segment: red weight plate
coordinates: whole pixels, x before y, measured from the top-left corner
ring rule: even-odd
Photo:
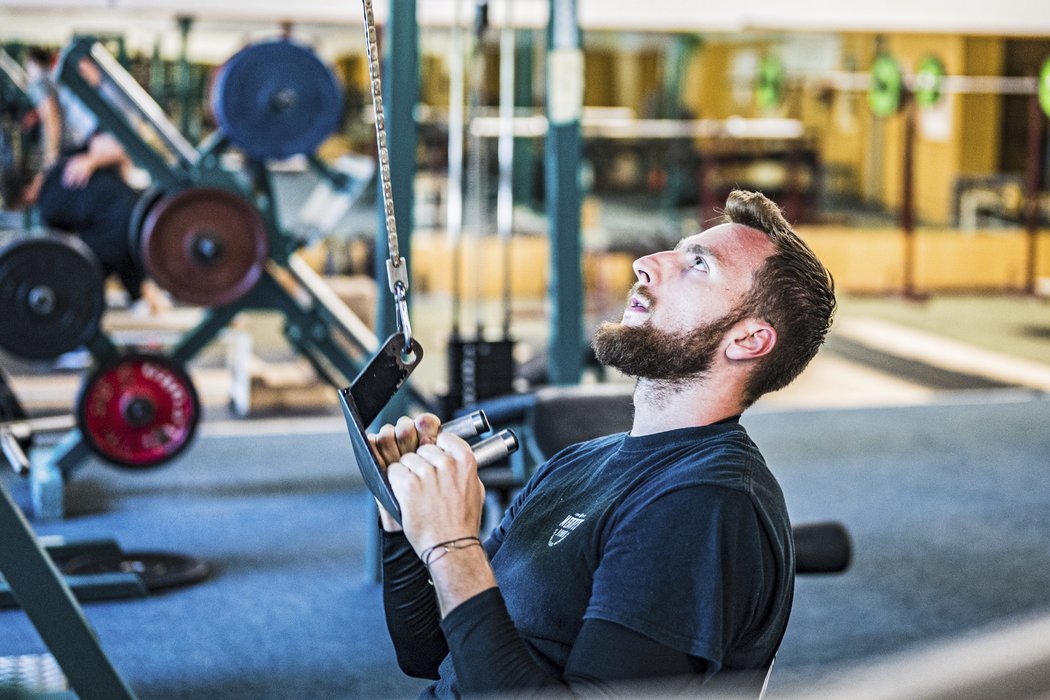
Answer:
[[[179,301],[204,306],[216,306],[232,303],[251,291],[261,275],[269,254],[266,226],[262,216],[250,202],[236,193],[218,188],[198,187],[163,196],[149,210],[143,223],[140,241],[142,260],[151,277]]]
[[[80,430],[89,447],[102,458],[116,465],[139,469],[158,466],[174,458],[189,445],[195,433],[200,414],[199,399],[191,380],[178,364],[161,355],[136,354],[124,357],[93,372],[83,386],[77,405],[77,417]]]

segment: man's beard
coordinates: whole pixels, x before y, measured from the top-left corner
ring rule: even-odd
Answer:
[[[690,331],[677,333],[661,330],[648,323],[638,326],[630,326],[614,322],[605,322],[598,327],[592,339],[592,346],[598,361],[633,377],[667,381],[693,380],[702,378],[710,368],[721,347],[725,335],[743,316],[738,308],[719,318],[703,324]],[[650,314],[655,305],[650,304]]]

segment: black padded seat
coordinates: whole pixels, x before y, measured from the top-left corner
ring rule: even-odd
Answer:
[[[533,404],[526,408],[526,422],[530,428],[526,435],[526,444],[533,459],[540,463],[569,445],[605,435],[629,430],[633,420],[633,384],[619,383],[545,387],[535,391]]]

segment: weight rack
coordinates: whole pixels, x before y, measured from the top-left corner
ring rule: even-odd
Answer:
[[[244,148],[248,132],[234,125],[229,134],[220,129],[194,148],[165,116],[161,108],[99,42],[86,38],[75,41],[62,55],[57,71],[58,81],[65,85],[97,116],[100,126],[114,135],[137,165],[148,172],[152,184],[139,201],[146,213],[137,212],[132,221],[132,235],[139,234],[147,270],[164,262],[150,259],[150,240],[170,233],[158,224],[151,229],[149,217],[167,203],[192,193],[208,203],[236,198],[248,202],[264,229],[266,259],[248,263],[248,278],[230,301],[209,305],[201,321],[181,337],[166,355],[173,361],[185,366],[243,310],[277,310],[285,317],[284,334],[292,347],[308,361],[322,379],[336,389],[348,384],[380,344],[376,336],[346,305],[297,252],[305,242],[289,234],[280,224],[272,176],[266,166],[265,153],[285,155],[287,133],[262,133],[258,142]],[[250,88],[273,91],[267,109],[274,109],[273,120],[285,117],[286,104],[314,104],[319,79],[306,50],[284,39],[247,46],[222,67],[215,85],[221,85],[224,71],[251,69],[274,76],[270,84]],[[93,453],[80,429],[72,429],[44,458],[32,460],[32,508],[39,518],[57,518],[63,516],[62,482]],[[241,95],[233,79],[225,82],[225,100],[216,110],[220,124],[245,117],[239,113]],[[100,329],[86,344],[98,366],[121,356],[114,342]],[[305,161],[337,191],[353,186],[345,175],[332,170],[311,152]],[[227,170],[225,152],[235,145],[246,155],[243,169]],[[311,124],[289,132],[313,131],[316,144],[328,135],[327,126]],[[84,60],[91,63],[101,75],[101,83],[93,84],[79,67]],[[279,64],[271,62],[273,51],[292,52],[286,75]],[[203,241],[198,230],[186,230],[183,243],[196,250]],[[428,400],[408,385],[407,393],[414,404],[428,406]],[[244,259],[232,257],[219,263],[244,265]],[[178,299],[183,290],[167,289]]]

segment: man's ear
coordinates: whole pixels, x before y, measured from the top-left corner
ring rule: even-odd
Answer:
[[[775,329],[766,322],[755,319],[745,319],[733,328],[729,336],[730,342],[726,350],[726,357],[731,360],[746,360],[759,358],[771,352],[777,341],[777,334]]]

